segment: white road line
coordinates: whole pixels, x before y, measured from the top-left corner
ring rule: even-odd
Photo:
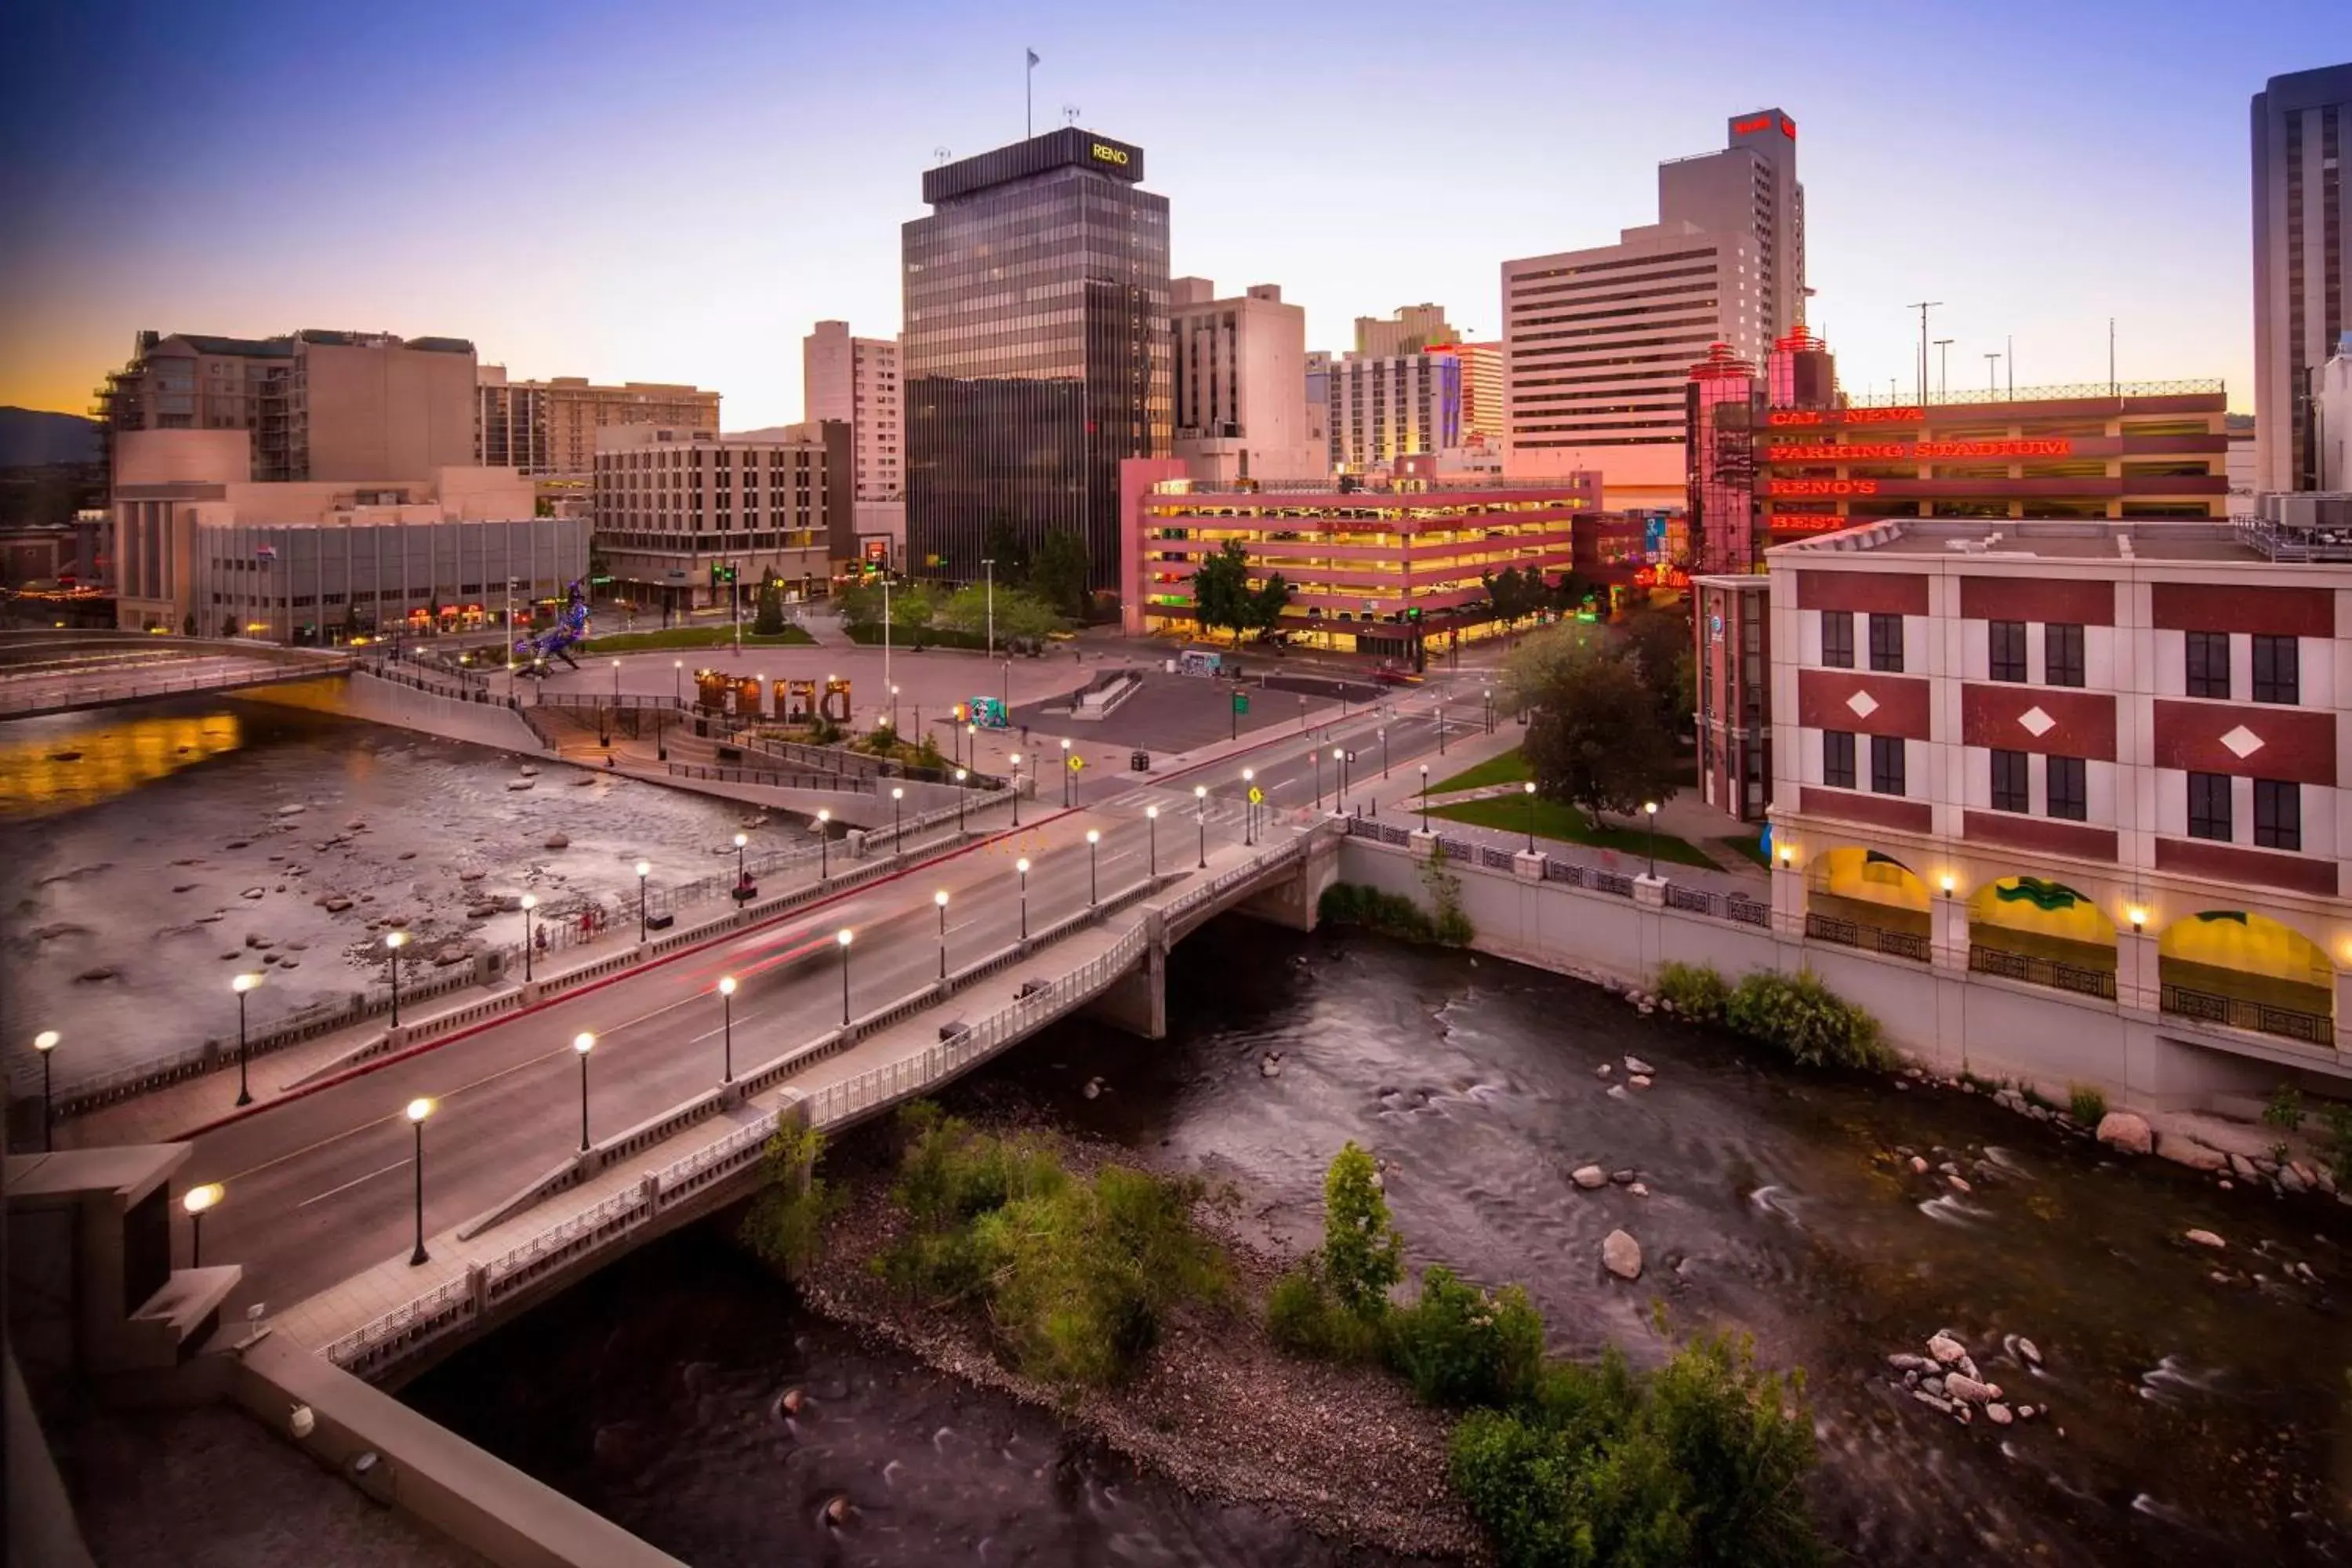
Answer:
[[[299,1209],[333,1197],[370,1180],[408,1165],[411,1159],[404,1158],[298,1203],[295,1206]]]

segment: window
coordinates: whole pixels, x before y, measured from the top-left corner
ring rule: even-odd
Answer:
[[[2186,659],[2185,692],[2189,697],[2226,699],[2231,695],[2229,637],[2221,633],[2191,631],[2185,634]]]
[[[2022,621],[1993,621],[1989,624],[1989,678],[1995,681],[2023,682],[2028,679],[2027,668],[2025,626]]]
[[[1904,619],[1901,616],[1871,614],[1869,617],[1869,654],[1871,670],[1884,672],[1901,672],[1904,668],[1903,630]]]
[[[2232,839],[2231,802],[2231,780],[2228,775],[2193,773],[2188,773],[2188,832],[2191,837],[2227,842]]]
[[[2052,756],[2046,759],[2046,785],[2047,815],[2053,818],[2079,821],[2087,819],[2086,763],[2083,758]]]
[[[2252,638],[2252,700],[2263,703],[2294,704],[2299,701],[2299,645],[2295,637],[2255,635]]]
[[[2021,752],[1996,750],[1990,752],[1991,802],[1993,809],[2005,812],[2022,813],[2030,811],[2030,789],[2027,754]]]
[[[1852,611],[1822,611],[1822,663],[1826,667],[1851,668],[1854,666],[1853,620]]]
[[[1855,787],[1856,768],[1855,758],[1855,735],[1852,732],[1824,731],[1822,737],[1822,761],[1823,781],[1827,786],[1850,789]]]
[[[2253,784],[2255,825],[2253,840],[2258,847],[2299,852],[2301,847],[2299,787],[2295,783],[2257,780]]]
[[[1872,792],[1884,795],[1901,795],[1905,793],[1905,742],[1900,737],[1873,736],[1871,748]]]
[[[2080,688],[2085,684],[2084,644],[2084,626],[2078,624],[2049,623],[2044,627],[2044,682],[2049,685]]]

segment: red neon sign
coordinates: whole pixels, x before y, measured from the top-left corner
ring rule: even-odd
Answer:
[[[1731,129],[1734,134],[1744,134],[1769,129],[1773,122],[1773,116],[1767,114],[1733,121]]]
[[[1792,121],[1784,115],[1780,118],[1780,127],[1784,135],[1790,139],[1795,139],[1797,132],[1796,128]]]
[[[1874,495],[1878,492],[1879,480],[1866,479],[1773,479],[1767,482],[1766,493],[1774,496],[1815,496]]]
[[[1823,444],[1778,447],[1769,451],[1769,460],[1775,462],[1847,462],[1887,459],[2069,456],[2074,448],[2072,439],[2055,437],[2010,440],[1944,441]]]
[[[1914,407],[1852,408],[1831,410],[1773,409],[1768,413],[1768,424],[1776,426],[1811,426],[1839,424],[1907,424],[1923,422],[1923,409]]]
[[[1799,532],[1832,531],[1849,526],[1858,521],[1832,513],[1779,513],[1767,516],[1763,521],[1768,528],[1774,532]]]

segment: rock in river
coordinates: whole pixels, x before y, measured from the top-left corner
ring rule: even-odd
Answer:
[[[1630,1074],[1643,1076],[1654,1076],[1654,1070],[1651,1066],[1639,1058],[1629,1055],[1623,1058],[1625,1070]]]
[[[2129,1111],[2108,1111],[2099,1121],[2095,1134],[2098,1141],[2125,1152],[2138,1155],[2149,1154],[2154,1145],[2149,1124],[2142,1118]]]
[[[1571,1173],[1571,1179],[1578,1187],[1586,1190],[1596,1190],[1609,1184],[1607,1173],[1596,1164],[1588,1164],[1578,1168]]]
[[[1637,1279],[1643,1270],[1643,1258],[1639,1243],[1622,1229],[1611,1231],[1602,1243],[1601,1253],[1604,1266],[1611,1273],[1628,1280]]]
[[[2192,1228],[2184,1233],[2185,1239],[2193,1244],[2217,1249],[2226,1247],[2225,1240],[2209,1229]]]
[[[1931,1338],[1927,1345],[1928,1352],[1940,1365],[1950,1366],[1963,1360],[1967,1356],[1966,1347],[1948,1335],[1938,1333]]]

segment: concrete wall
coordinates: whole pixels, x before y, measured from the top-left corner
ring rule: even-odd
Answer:
[[[2021,1078],[2056,1094],[2071,1082],[2096,1084],[2116,1103],[2167,1109],[2201,1107],[2224,1097],[2263,1094],[2318,1059],[2283,1042],[2276,1055],[2266,1058],[2200,1045],[2155,1015],[2019,983],[1813,942],[1740,923],[1452,864],[1465,910],[1477,930],[1476,950],[1581,977],[1646,987],[1664,961],[1709,964],[1731,981],[1756,968],[1793,973],[1809,969],[1840,995],[1871,1011],[1902,1053],[1938,1071]],[[1432,904],[1421,864],[1402,849],[1349,837],[1339,851],[1339,878]]]
[[[547,749],[520,714],[498,703],[474,703],[393,683],[356,671],[347,677],[281,684],[244,692],[247,700],[341,715],[540,757],[547,756]]]

